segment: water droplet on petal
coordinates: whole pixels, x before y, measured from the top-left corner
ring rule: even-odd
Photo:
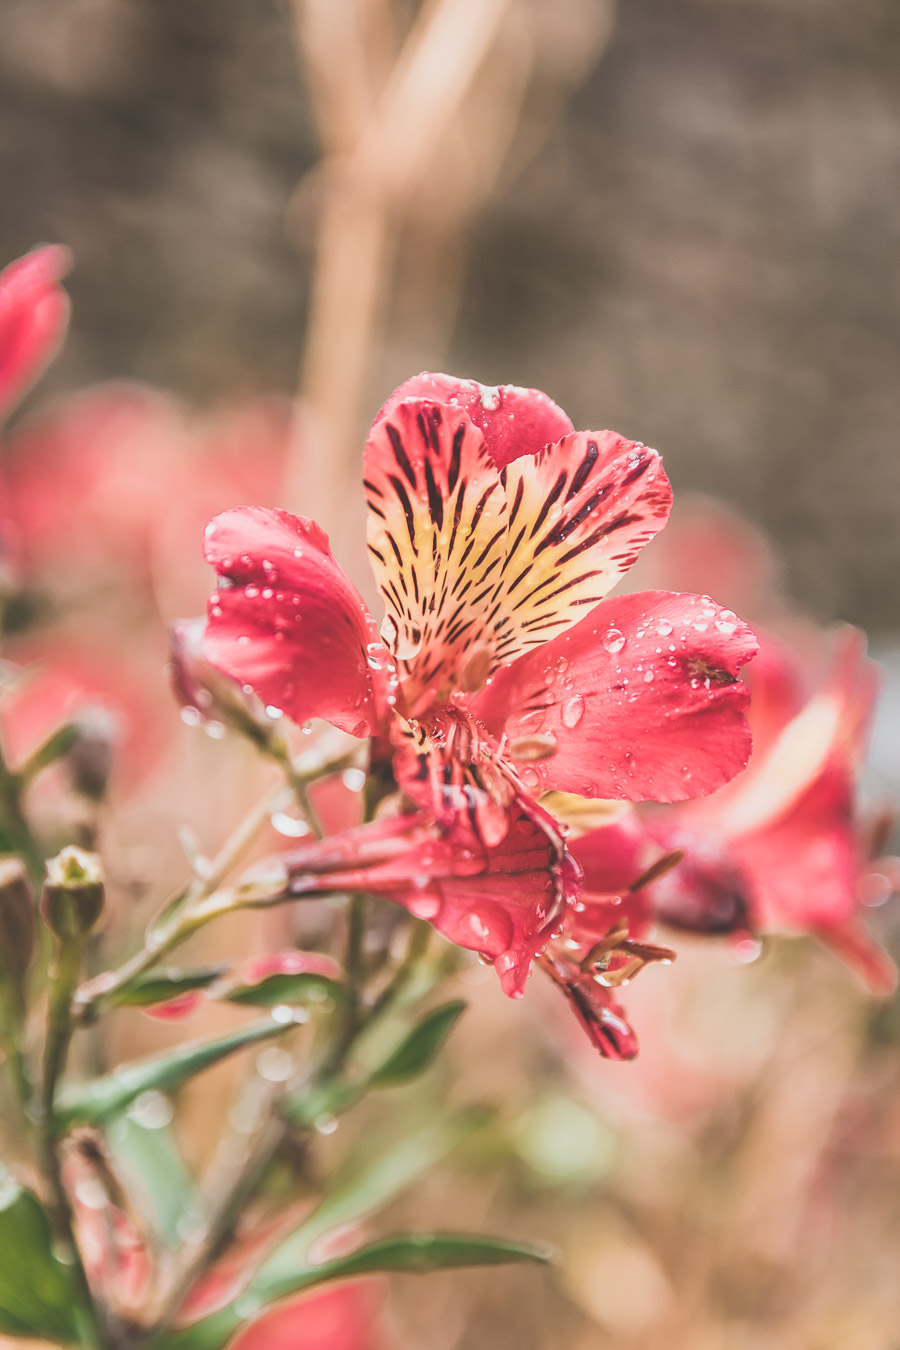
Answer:
[[[525,736],[515,738],[509,742],[508,749],[509,754],[512,759],[519,762],[535,762],[551,757],[557,752],[557,738],[551,734]]]
[[[310,833],[310,827],[305,820],[297,819],[284,812],[275,812],[271,818],[271,824],[276,831],[285,837],[300,838]]]
[[[408,910],[417,918],[430,921],[437,917],[441,908],[440,900],[433,895],[423,894],[414,898],[408,902]]]
[[[585,709],[584,698],[577,694],[568,698],[563,702],[560,712],[561,721],[566,728],[573,729],[581,722]]]
[[[195,707],[189,705],[181,707],[180,715],[183,722],[187,725],[193,727],[198,726],[202,720],[200,711]]]
[[[107,1203],[107,1197],[105,1189],[101,1182],[96,1177],[86,1177],[75,1187],[75,1194],[80,1204],[89,1210],[101,1210],[105,1208]]]
[[[651,683],[654,679],[654,671],[648,668],[644,673],[644,683]]]
[[[625,644],[625,638],[621,631],[615,628],[611,628],[607,630],[602,639],[602,645],[608,652],[614,654],[620,652],[623,648]]]
[[[721,611],[715,621],[715,625],[716,629],[724,634],[730,634],[734,632],[738,626],[739,620],[734,612],[726,609]]]
[[[749,935],[736,941],[731,948],[731,955],[733,960],[741,964],[750,964],[759,958],[763,949],[763,943],[759,940]]]
[[[662,619],[657,622],[656,629],[658,636],[667,636],[673,632],[673,626],[668,620]]]

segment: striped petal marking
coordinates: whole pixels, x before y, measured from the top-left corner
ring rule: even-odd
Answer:
[[[365,451],[364,482],[368,505],[368,546],[387,611],[381,634],[398,663],[410,715],[419,715],[454,692],[477,692],[496,669],[576,624],[611,588],[632,563],[641,547],[663,527],[671,505],[671,491],[656,452],[609,432],[576,432],[499,470],[486,448],[481,434],[462,410],[417,399],[399,404],[372,428]]]

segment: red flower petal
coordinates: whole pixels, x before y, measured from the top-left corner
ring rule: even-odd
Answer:
[[[650,888],[654,910],[663,921],[710,932],[728,930],[731,911],[735,926],[751,926],[763,932],[813,933],[828,943],[860,973],[874,993],[892,992],[897,977],[893,963],[862,930],[861,886],[867,862],[862,828],[856,817],[856,788],[877,681],[875,666],[865,658],[864,641],[857,631],[845,628],[838,637],[831,674],[820,689],[798,712],[792,691],[801,684],[802,667],[795,654],[765,638],[763,667],[753,671],[754,698],[761,682],[764,736],[745,773],[713,797],[652,817],[647,826],[664,847],[685,847],[688,855],[682,867]]]
[[[746,765],[751,745],[745,714],[749,695],[737,672],[756,653],[756,641],[746,624],[704,597],[648,591],[609,599],[576,627],[500,671],[472,707],[494,734],[506,733],[511,739],[538,734],[555,738],[556,753],[520,771],[522,780],[533,789],[556,789],[593,797],[669,802],[710,793],[727,782]]]
[[[510,810],[507,834],[495,847],[472,846],[434,828],[424,816],[391,819],[357,828],[319,844],[311,843],[290,856],[292,894],[300,895],[325,890],[359,890],[383,895],[427,921],[455,944],[481,953],[493,961],[505,993],[514,998],[522,993],[533,959],[559,925],[577,890],[580,871],[567,852],[555,821],[536,804],[521,800]]]
[[[638,1040],[613,992],[597,982],[591,973],[580,971],[549,955],[541,961],[542,967],[566,996],[573,1011],[592,1044],[604,1058],[620,1061],[632,1061],[639,1053]]]
[[[217,516],[206,531],[205,554],[224,582],[211,596],[204,652],[210,661],[233,679],[252,688],[266,705],[281,709],[299,723],[318,716],[357,736],[371,735],[379,722],[378,697],[385,688],[372,677],[387,661],[361,597],[332,556],[326,535],[316,524],[284,511],[257,507],[240,507]]]
[[[177,1021],[187,1018],[198,1010],[203,1000],[203,993],[193,989],[174,998],[156,1005],[143,1008],[142,1011],[150,1018],[161,1021]]]
[[[423,400],[462,409],[482,434],[488,451],[495,463],[501,468],[523,455],[534,455],[546,445],[556,442],[573,430],[571,421],[561,408],[542,391],[509,385],[493,387],[443,374],[425,372],[399,385],[375,417],[375,424],[394,412],[398,404],[406,400]]]
[[[57,246],[46,246],[27,254],[0,273],[0,416],[6,413],[51,359],[61,342],[66,328],[69,310],[68,298],[58,283],[71,264],[67,250]]]
[[[239,967],[238,978],[243,986],[259,984],[275,975],[297,975],[304,974],[319,975],[332,980],[341,980],[343,973],[337,961],[325,954],[293,949],[252,959]]]
[[[585,891],[598,895],[623,895],[659,852],[647,835],[633,808],[624,807],[617,809],[607,822],[570,841],[570,850],[582,869]]]

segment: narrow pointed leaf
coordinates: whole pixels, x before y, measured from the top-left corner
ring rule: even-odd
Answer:
[[[180,1152],[172,1130],[168,1128],[147,1128],[127,1115],[121,1115],[107,1132],[107,1142],[115,1165],[136,1208],[142,1217],[167,1246],[174,1248],[179,1241],[184,1221],[197,1204],[196,1188]]]
[[[226,972],[227,966],[208,966],[190,969],[172,969],[152,973],[125,987],[115,1001],[123,1006],[150,1007],[178,998],[187,993],[208,988]]]
[[[251,1025],[219,1038],[189,1043],[176,1051],[121,1066],[108,1075],[68,1090],[61,1095],[57,1111],[57,1125],[62,1130],[77,1124],[103,1124],[126,1110],[137,1097],[148,1091],[173,1091],[193,1076],[223,1059],[257,1042],[283,1034],[290,1027],[267,1020]]]
[[[317,1121],[340,1115],[360,1101],[367,1091],[366,1081],[350,1082],[338,1078],[312,1087],[303,1094],[295,1094],[287,1098],[281,1108],[283,1116],[293,1125],[302,1129],[314,1128]]]
[[[340,983],[321,974],[312,972],[296,973],[278,973],[270,975],[256,983],[233,986],[225,995],[227,1001],[241,1005],[264,1007],[302,1005],[327,1005],[338,1001],[345,997],[345,988]]]
[[[53,1255],[51,1231],[47,1217],[38,1199],[6,1175],[0,1172],[0,1333],[13,1336],[38,1337],[56,1342],[71,1343],[78,1340],[76,1315],[77,1297],[71,1271]]]
[[[392,1147],[358,1164],[337,1180],[332,1190],[305,1220],[276,1250],[264,1265],[262,1273],[266,1279],[276,1279],[306,1264],[306,1255],[311,1245],[324,1234],[360,1220],[388,1203],[448,1154],[474,1130],[485,1123],[488,1114],[481,1108],[473,1108],[432,1122],[398,1140]]]
[[[344,1257],[312,1266],[305,1266],[277,1278],[265,1276],[265,1271],[251,1283],[247,1292],[233,1304],[210,1317],[166,1336],[153,1344],[152,1350],[220,1350],[244,1321],[261,1313],[267,1304],[332,1281],[380,1273],[424,1274],[445,1269],[527,1262],[545,1264],[551,1257],[546,1249],[496,1238],[454,1233],[424,1233],[389,1238],[367,1245]]]
[[[328,1281],[384,1272],[427,1273],[437,1270],[470,1266],[504,1264],[524,1261],[546,1263],[550,1256],[546,1250],[505,1240],[474,1235],[446,1233],[424,1233],[385,1239],[368,1245],[344,1257],[300,1270],[280,1278],[266,1277],[265,1271],[251,1285],[252,1292],[266,1301],[279,1299]]]
[[[415,1077],[426,1069],[437,1055],[450,1032],[467,1005],[464,1000],[456,1000],[441,1006],[427,1014],[372,1076],[370,1081],[373,1086],[383,1087],[403,1083]]]

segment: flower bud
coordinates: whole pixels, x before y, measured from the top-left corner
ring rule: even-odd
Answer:
[[[0,967],[17,981],[21,981],[28,969],[34,952],[35,938],[34,902],[26,866],[20,858],[12,856],[0,859]]]
[[[121,739],[121,722],[115,713],[99,705],[90,705],[80,710],[73,722],[77,734],[67,757],[67,765],[70,779],[76,791],[94,801],[100,801],[105,797],[117,747]]]
[[[267,714],[260,700],[210,663],[202,650],[206,623],[203,618],[176,622],[170,626],[170,661],[168,672],[175,695],[182,707],[182,717],[190,724],[204,724],[210,735],[227,727],[237,731],[261,746],[268,745],[273,734],[273,720]]]
[[[64,942],[87,936],[99,920],[104,904],[104,885],[100,857],[71,845],[46,863],[41,909],[42,919],[55,937]]]

